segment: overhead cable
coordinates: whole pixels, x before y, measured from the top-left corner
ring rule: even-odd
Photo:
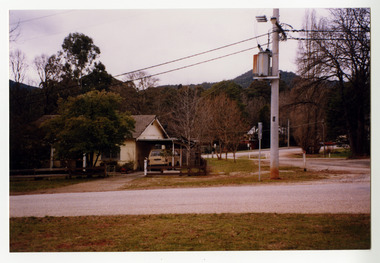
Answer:
[[[134,81],[143,79],[156,76],[165,74],[176,71],[191,67],[206,63],[220,59],[234,55],[258,48],[256,45],[255,47],[253,47],[242,50],[225,55],[210,59],[192,64],[186,66],[180,67],[170,70],[158,73],[143,77],[130,80],[127,81]],[[116,77],[115,75],[114,77]]]
[[[69,11],[65,11],[61,12],[48,15],[37,17],[32,18],[23,20],[16,22],[10,23],[10,25],[20,24],[23,23],[30,22],[32,21],[41,19],[54,16],[67,13],[74,11],[72,10],[67,10]]]
[[[293,40],[302,40],[319,41],[339,41],[337,40],[342,41],[346,40],[348,39],[340,38],[310,38],[294,37],[288,37],[288,39]]]
[[[258,48],[257,46],[245,49],[231,53],[206,60],[191,64],[181,67],[179,67],[169,70],[162,72],[157,73],[134,79],[128,80],[128,82],[131,82],[139,80],[165,74],[176,71],[192,67],[199,65],[217,60],[231,56],[245,52]],[[61,87],[56,89],[56,91],[72,89],[73,88],[78,88],[78,85],[72,85],[68,87]],[[32,94],[28,97],[41,96],[41,94],[40,94]],[[110,84],[109,87],[112,86],[116,86],[120,84],[118,83],[116,84]],[[37,101],[33,101],[33,103],[38,102],[40,101],[38,99]],[[118,76],[111,76],[115,78]]]
[[[191,55],[180,58],[162,63],[155,65],[128,72],[116,75],[113,77],[118,77],[126,75],[137,72],[146,70],[165,65],[180,61],[198,56],[202,55],[219,50],[225,48],[240,44],[245,42],[253,40],[267,35],[271,33],[266,33],[261,35],[250,38],[233,43],[216,48]]]

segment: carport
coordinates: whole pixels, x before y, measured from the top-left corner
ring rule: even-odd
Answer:
[[[151,150],[157,148],[161,148],[164,144],[165,149],[177,150],[180,154],[180,165],[182,165],[183,156],[186,156],[186,152],[183,148],[184,144],[183,141],[169,136],[155,115],[132,115],[135,121],[135,128],[132,133],[132,137],[126,140],[124,144],[120,146],[120,153],[117,160],[118,164],[121,165],[133,162],[133,166],[134,170],[143,170],[144,166],[144,160],[148,157]]]
[[[182,166],[183,155],[183,151],[182,144],[175,138],[168,138],[166,139],[137,139],[136,142],[136,147],[138,150],[137,156],[138,160],[138,166],[140,170],[142,170],[144,166],[144,161],[147,157],[148,159],[149,154],[152,149],[170,149],[173,154],[173,158],[172,165],[173,167],[175,165],[174,160],[174,152],[177,150],[180,155],[180,166]]]

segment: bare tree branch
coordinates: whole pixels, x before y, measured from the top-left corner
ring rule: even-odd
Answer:
[[[10,71],[14,81],[18,83],[23,83],[28,66],[28,65],[26,61],[26,55],[20,50],[16,50],[10,53],[10,62],[9,60],[10,66]]]

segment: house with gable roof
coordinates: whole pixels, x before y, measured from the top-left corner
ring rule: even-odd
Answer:
[[[143,169],[144,165],[144,159],[148,157],[151,150],[158,147],[162,147],[164,145],[167,149],[174,148],[175,138],[170,138],[169,136],[155,115],[132,115],[135,121],[135,128],[132,134],[132,138],[125,141],[125,144],[120,146],[120,151],[116,153],[103,154],[101,158],[102,161],[112,160],[116,161],[121,165],[128,163],[133,162],[134,169]]]
[[[120,165],[133,162],[133,170],[143,169],[144,165],[144,160],[148,157],[151,150],[157,148],[174,149],[176,143],[178,148],[178,141],[174,138],[170,138],[164,128],[158,120],[156,115],[131,115],[135,121],[135,127],[132,133],[132,138],[126,140],[124,144],[120,146],[120,149],[116,152],[102,153],[98,163],[98,165],[103,161],[115,161]],[[51,151],[50,168],[59,167],[62,165],[60,160],[55,160],[53,154],[54,150],[52,147]],[[57,116],[58,115],[45,115],[36,122],[36,126],[41,126],[42,123]],[[73,166],[81,167],[84,162],[83,160],[71,160],[74,162]]]

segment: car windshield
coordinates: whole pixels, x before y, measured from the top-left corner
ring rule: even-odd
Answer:
[[[153,156],[161,156],[161,151],[159,150],[155,151],[152,151],[150,155]]]

